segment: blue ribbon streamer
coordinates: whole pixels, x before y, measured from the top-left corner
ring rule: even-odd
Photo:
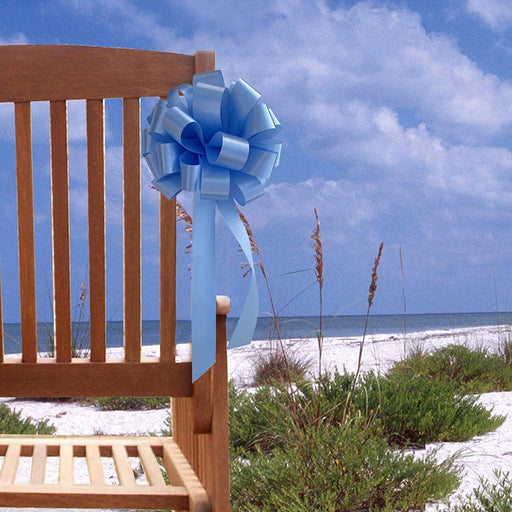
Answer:
[[[154,177],[153,185],[170,200],[182,191],[194,193],[192,261],[192,369],[194,382],[215,363],[215,211],[216,205],[225,222],[242,249],[252,270],[251,283],[241,315],[230,341],[230,349],[251,342],[257,318],[258,300],[255,270],[249,239],[244,226],[239,217],[235,201],[244,205],[262,195],[265,183],[279,164],[282,143],[273,139],[282,128],[273,111],[261,101],[261,95],[241,78],[226,88],[221,71],[216,71],[194,75],[193,84],[184,84],[170,91],[166,100],[159,100],[148,118],[149,128],[144,129],[142,134],[143,154]]]

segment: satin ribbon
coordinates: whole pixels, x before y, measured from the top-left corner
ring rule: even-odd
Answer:
[[[194,382],[215,363],[215,215],[216,207],[243,251],[252,270],[250,287],[237,325],[231,337],[229,349],[251,342],[258,314],[258,297],[255,272],[249,238],[239,217],[235,201],[244,205],[264,194],[264,185],[279,164],[282,143],[273,139],[282,128],[272,110],[261,99],[261,95],[241,78],[226,88],[221,71],[216,71],[194,75],[193,84],[184,84],[170,91],[166,100],[159,99],[148,118],[149,127],[142,131],[143,155],[154,177],[152,184],[170,200],[182,191],[193,192],[192,294],[192,373]]]

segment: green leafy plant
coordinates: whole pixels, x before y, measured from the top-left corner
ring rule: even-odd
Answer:
[[[369,434],[363,421],[352,421],[342,426],[325,425],[319,428],[311,427],[303,431],[300,441],[297,437],[288,438],[286,444],[274,450],[270,456],[258,446],[250,452],[240,450],[233,455],[231,470],[231,502],[233,512],[287,512],[291,510],[301,512],[319,511],[326,512],[343,512],[368,510],[393,511],[405,511],[422,507],[429,501],[443,498],[458,485],[458,476],[451,459],[440,464],[436,461],[434,454],[429,454],[424,460],[415,459],[413,455],[389,450],[385,438]]]
[[[100,398],[95,398],[94,403],[102,410],[137,410],[160,409],[168,407],[170,402],[169,397],[102,397]]]
[[[508,365],[503,357],[498,354],[490,353],[484,349],[473,349],[463,345],[452,344],[430,353],[425,353],[419,350],[413,352],[401,362],[396,363],[390,371],[390,375],[396,375],[403,373],[409,378],[419,375],[423,375],[431,379],[440,379],[453,382],[458,393],[482,393],[494,391],[512,390],[512,368]]]
[[[452,507],[452,512],[512,512],[512,479],[509,472],[495,471],[496,481],[491,483],[488,479],[482,480],[479,487],[473,490],[466,503]]]
[[[402,446],[423,446],[428,442],[451,441],[464,441],[496,429],[504,422],[505,416],[493,416],[492,412],[477,403],[478,397],[460,394],[456,384],[452,381],[440,379],[433,379],[421,374],[411,377],[403,372],[387,376],[379,376],[370,372],[364,378],[360,387],[354,397],[354,407],[368,415],[370,410],[377,417],[391,444]]]
[[[56,428],[48,422],[50,420],[38,421],[34,422],[31,418],[22,419],[20,411],[12,410],[4,403],[0,403],[0,434],[27,434],[50,435],[56,433]]]

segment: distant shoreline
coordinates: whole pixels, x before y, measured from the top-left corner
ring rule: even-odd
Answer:
[[[483,312],[479,313],[442,313],[382,315],[370,315],[369,333],[376,336],[383,334],[414,334],[427,331],[450,330],[455,328],[482,327],[512,324],[512,312]],[[324,337],[357,337],[363,333],[366,315],[345,315],[343,316],[323,316],[323,328]],[[315,337],[318,324],[318,316],[281,316],[279,320],[281,334],[285,338],[306,338]],[[5,323],[4,328],[4,350],[6,354],[14,354],[21,351],[21,328],[19,324]],[[142,321],[142,346],[158,345],[160,335],[159,321]],[[123,322],[110,320],[107,324],[107,348],[123,347]],[[259,340],[272,339],[276,337],[273,318],[262,316],[258,320],[253,338]],[[51,323],[41,321],[38,325],[39,350],[43,351],[48,348],[44,346],[53,335]],[[190,320],[178,320],[176,324],[176,339],[178,344],[190,342]],[[87,336],[88,322],[73,323],[74,329],[80,330],[80,336]],[[238,318],[227,318],[228,339],[236,324]]]

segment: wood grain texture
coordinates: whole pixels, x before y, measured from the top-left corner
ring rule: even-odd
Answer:
[[[174,361],[176,352],[175,341],[176,309],[176,199],[170,201],[160,193],[160,223],[159,227],[160,233],[160,357],[166,361]]]
[[[131,487],[135,487],[136,485],[133,469],[130,463],[127,452],[124,446],[120,445],[113,445],[112,448],[112,453],[114,461],[116,472],[121,486]]]
[[[153,358],[146,362],[136,363],[109,361],[105,363],[93,363],[86,360],[75,360],[71,363],[58,363],[42,360],[37,363],[2,362],[0,385],[0,396],[33,397],[88,397],[111,396],[188,396],[192,395],[191,364],[187,362],[183,363],[160,362],[158,358]]]
[[[216,329],[216,362],[213,369],[213,409],[212,428],[210,444],[212,449],[211,470],[212,480],[208,479],[207,491],[212,498],[214,512],[229,511],[230,504],[229,449],[228,406],[228,391],[227,387],[228,379],[226,324],[226,316],[218,314]]]
[[[0,507],[5,505],[16,506],[110,508],[116,507],[123,508],[164,508],[171,507],[176,510],[187,510],[199,512],[211,511],[210,501],[204,488],[176,443],[170,438],[148,438],[121,436],[27,436],[0,434],[0,455],[4,456],[5,460],[0,476],[4,481],[0,488]],[[37,458],[38,462],[32,464],[38,468],[29,485],[13,483],[20,456]],[[90,473],[90,484],[73,485],[69,476],[73,457],[86,457]],[[58,484],[43,484],[46,457],[59,457],[62,470]],[[121,485],[106,485],[100,457],[113,457]],[[129,458],[139,456],[151,485],[137,485]],[[161,457],[171,482],[168,486],[163,479],[155,457]]]
[[[105,241],[105,195],[104,132],[104,106],[102,100],[88,100],[86,104],[87,126],[87,171],[88,193],[88,221],[89,243],[89,289],[90,317],[91,361],[96,362],[105,361],[106,341],[106,312]]]
[[[193,432],[196,434],[205,434],[211,432],[212,420],[212,385],[213,371],[211,367],[207,372],[197,379],[193,384],[192,412],[193,416]]]
[[[157,460],[149,442],[145,443],[141,443],[138,447],[138,454],[144,470],[147,479],[150,485],[155,486],[166,486],[165,482]]]
[[[15,480],[20,457],[21,447],[19,443],[13,443],[8,446],[0,472],[0,487],[4,484],[12,484]]]
[[[140,180],[140,102],[138,98],[123,99],[123,205],[124,273],[123,278],[124,288],[124,336],[125,356],[127,361],[139,361],[141,354],[141,213]]]
[[[69,233],[68,160],[67,129],[67,107],[65,101],[51,101],[50,106],[51,144],[51,180],[53,253],[54,333],[56,357],[58,362],[66,362],[71,361],[72,352],[71,347],[71,313],[70,290],[70,237]]]
[[[0,507],[6,506],[13,507],[34,507],[46,509],[61,508],[81,509],[86,508],[109,509],[113,508],[142,509],[161,509],[188,510],[189,497],[185,487],[155,487],[143,486],[123,487],[121,492],[119,486],[102,486],[98,487],[87,485],[62,486],[56,485],[15,484],[0,487]]]
[[[46,446],[42,444],[37,444],[39,445],[34,446],[32,457],[30,483],[33,484],[44,484],[45,478],[47,456],[46,455]]]
[[[20,310],[22,345],[22,359],[26,362],[35,362],[37,358],[36,296],[35,291],[34,221],[33,202],[31,115],[30,103],[15,103],[16,160],[18,229],[19,270],[20,286]]]
[[[195,54],[195,59],[194,72],[195,74],[207,72],[215,70],[215,52],[211,51],[197,51]]]
[[[73,99],[92,99],[155,96],[165,97],[170,89],[185,82],[190,82],[194,71],[194,56],[160,52],[114,48],[105,48],[59,45],[38,46],[22,45],[0,46],[0,102],[16,102]]]
[[[70,445],[64,445],[60,447],[59,460],[59,473],[58,482],[60,486],[69,486],[73,485],[74,481],[74,468],[73,447]]]
[[[189,463],[176,444],[170,440],[163,445],[164,461],[165,466],[172,466],[171,473],[178,474],[183,482],[183,486],[186,488],[190,498],[190,506],[189,510],[192,512],[209,512],[216,509],[212,509],[210,500],[204,488],[198,479]],[[228,512],[230,508],[224,510]]]
[[[97,444],[89,444],[85,446],[86,455],[85,453],[89,475],[89,479],[92,486],[100,486],[105,485],[105,479],[103,467],[101,461],[100,452],[99,448]]]

